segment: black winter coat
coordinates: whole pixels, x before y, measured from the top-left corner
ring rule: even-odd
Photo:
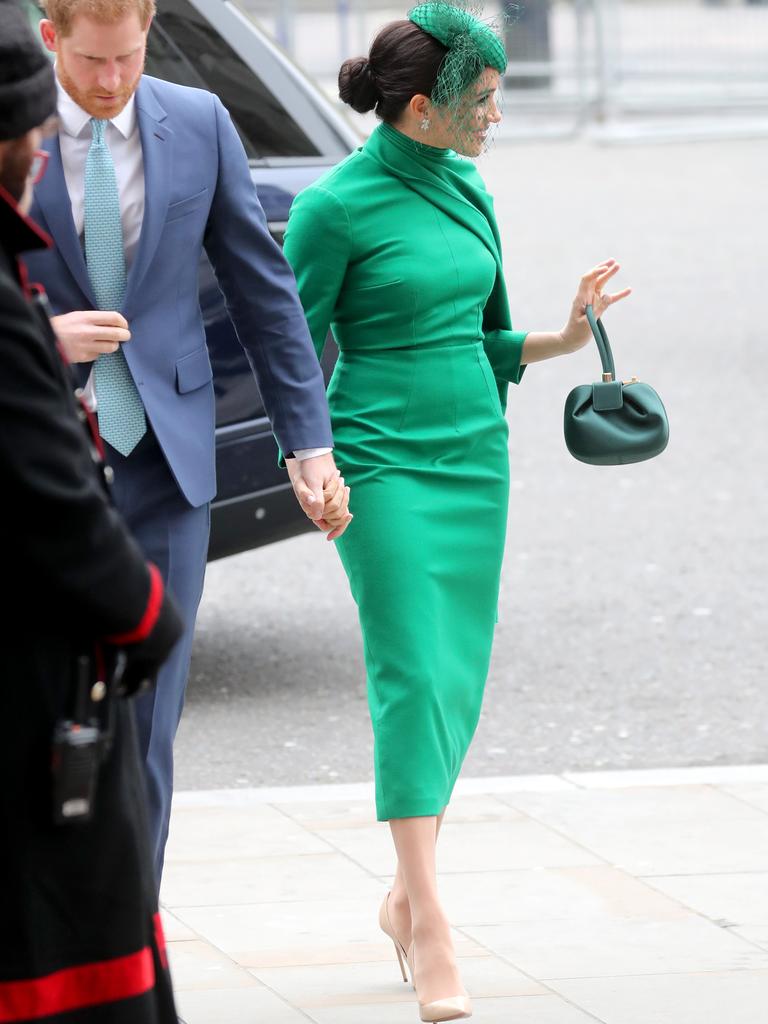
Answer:
[[[46,314],[34,301],[17,254],[49,243],[0,188],[0,521],[3,609],[0,613],[0,1014],[0,1021],[86,1024],[170,1024],[176,1022],[145,829],[143,777],[135,741],[131,701],[123,697],[88,703],[89,714],[112,706],[114,721],[112,749],[100,764],[93,817],[89,822],[53,823],[52,742],[56,722],[74,715],[74,667],[78,657],[87,656],[95,682],[113,662],[118,645],[129,655],[126,679],[136,680],[157,667],[181,633],[181,623],[156,570],[149,566],[107,498],[96,457]]]

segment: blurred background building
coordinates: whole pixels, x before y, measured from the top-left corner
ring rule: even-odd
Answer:
[[[768,0],[528,0],[523,4],[489,0],[484,7],[485,17],[509,17],[506,33],[511,63],[504,90],[508,107],[504,133],[537,137],[589,133],[608,141],[655,137],[708,137],[768,134]],[[404,16],[409,5],[367,0],[238,0],[334,98],[335,78],[341,59],[365,52],[374,33],[385,22]]]

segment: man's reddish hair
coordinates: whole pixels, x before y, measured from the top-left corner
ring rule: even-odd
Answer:
[[[155,11],[155,0],[43,0],[43,5],[47,16],[53,23],[58,34],[65,37],[71,33],[72,24],[76,15],[82,14],[99,23],[110,24],[120,20],[133,11],[137,12],[142,26],[147,26]]]

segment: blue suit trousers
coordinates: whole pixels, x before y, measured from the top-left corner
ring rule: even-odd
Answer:
[[[144,762],[148,796],[148,814],[156,878],[159,886],[169,825],[173,787],[173,744],[183,707],[191,654],[195,620],[203,588],[210,528],[210,504],[192,507],[180,491],[152,430],[149,426],[147,433],[130,455],[125,457],[106,444],[107,461],[114,471],[113,497],[117,506],[147,558],[158,567],[168,588],[180,606],[185,622],[185,633],[160,671],[154,690],[137,698],[136,711],[140,749]]]

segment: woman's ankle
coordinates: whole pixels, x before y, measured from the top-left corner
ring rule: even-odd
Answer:
[[[451,941],[451,929],[450,924],[441,906],[437,905],[433,907],[421,908],[418,914],[412,919],[412,933],[415,941],[433,941],[438,940]]]
[[[401,915],[407,913],[410,918],[410,905],[407,893],[404,887],[400,887],[394,886],[389,895],[388,904],[390,910]]]
[[[390,892],[387,905],[388,913],[391,925],[398,939],[407,951],[412,939],[411,932],[411,912],[407,894],[404,890],[400,892],[395,888]]]

